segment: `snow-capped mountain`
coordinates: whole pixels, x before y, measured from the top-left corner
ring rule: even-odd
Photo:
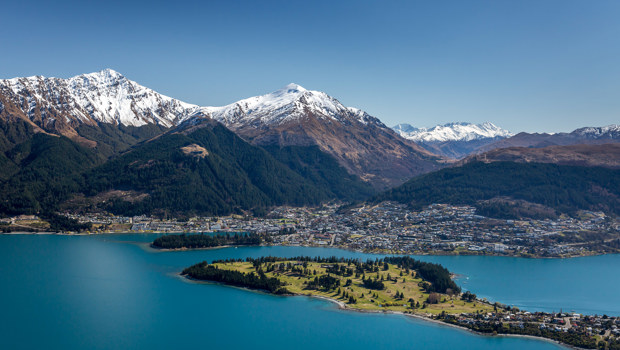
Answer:
[[[510,132],[495,125],[489,122],[478,124],[460,122],[434,126],[431,128],[416,128],[408,124],[398,124],[392,128],[403,137],[416,142],[432,152],[453,158],[461,158],[475,152],[481,147],[501,139],[512,136]]]
[[[37,131],[63,135],[88,147],[96,147],[101,144],[101,137],[93,138],[92,131],[84,132],[84,125],[96,128],[103,123],[117,126],[136,127],[147,125],[156,125],[167,128],[197,125],[203,117],[217,120],[247,140],[257,145],[285,147],[289,146],[312,147],[318,146],[320,150],[331,155],[348,171],[372,183],[378,188],[384,188],[402,183],[413,176],[437,168],[439,158],[416,144],[401,137],[376,118],[359,109],[345,106],[336,99],[323,92],[308,90],[296,84],[290,84],[281,89],[265,95],[248,98],[223,107],[203,107],[187,103],[158,93],[137,83],[110,69],[65,79],[38,76],[0,80],[0,119],[7,120],[20,119],[30,124]]]
[[[468,141],[484,139],[492,139],[503,138],[512,136],[512,133],[489,122],[478,124],[458,122],[456,123],[450,123],[442,125],[438,125],[431,128],[416,128],[408,124],[400,124],[393,127],[394,130],[404,137],[411,140],[419,142],[435,142],[458,141]]]
[[[413,142],[402,138],[378,119],[359,109],[345,106],[336,99],[323,92],[308,90],[296,84],[290,84],[279,90],[265,95],[245,99],[223,107],[207,107],[200,109],[200,114],[219,121],[252,143],[264,146],[286,147],[291,146],[317,146],[323,151],[331,155],[351,173],[358,175],[381,189],[401,183],[413,176],[436,168],[438,157],[425,150]]]
[[[93,124],[99,122],[129,126],[142,126],[148,124],[156,124],[168,127],[174,126],[197,111],[199,107],[160,94],[126,78],[114,70],[106,69],[99,72],[81,75],[67,79],[49,78],[38,76],[0,80],[0,115],[8,113],[21,111],[27,119],[45,128],[57,123],[68,124],[73,127],[80,123]],[[10,105],[16,107],[8,111]]]
[[[323,92],[308,90],[292,82],[281,89],[265,95],[248,98],[223,107],[202,107],[201,112],[221,122],[231,128],[235,128],[247,126],[269,125],[274,126],[296,121],[308,115],[312,115],[318,118],[342,123],[359,122],[364,124],[371,123],[384,126],[379,120],[358,109],[344,106],[337,100]]]
[[[571,134],[582,137],[592,139],[620,139],[620,124],[613,124],[608,126],[598,127],[586,127],[574,130]]]

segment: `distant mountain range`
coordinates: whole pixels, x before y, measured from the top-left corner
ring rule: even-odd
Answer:
[[[620,125],[615,124],[601,127],[586,127],[577,129],[569,133],[557,133],[553,134],[543,133],[528,133],[522,132],[510,137],[487,145],[480,148],[479,151],[482,152],[498,148],[517,147],[526,147],[539,148],[551,146],[562,146],[580,144],[594,144],[615,143],[620,142]]]
[[[428,150],[432,152],[446,157],[459,159],[473,153],[477,152],[480,148],[513,135],[512,133],[489,122],[478,124],[460,122],[434,126],[431,128],[416,128],[408,124],[398,124],[392,128],[403,137],[418,143]]]
[[[103,134],[91,128],[105,124],[128,128],[147,126],[161,130],[206,118],[217,120],[255,145],[268,146],[315,146],[336,159],[347,171],[360,177],[379,190],[402,183],[412,176],[439,168],[441,158],[427,151],[415,143],[402,138],[377,119],[358,109],[343,106],[340,102],[322,92],[307,90],[296,84],[290,84],[282,89],[266,95],[245,99],[224,107],[202,107],[186,103],[160,94],[126,78],[118,72],[107,69],[100,72],[82,75],[67,79],[34,77],[0,80],[0,119],[11,120],[20,119],[32,125],[35,130],[63,135],[87,147],[111,147],[108,135],[112,130]]]
[[[399,124],[392,128],[402,136],[413,141],[424,142],[466,141],[485,139],[505,138],[514,135],[508,131],[488,122],[477,124],[462,122],[455,122],[442,125],[438,125],[431,128],[416,128],[408,124]]]
[[[429,151],[448,158],[459,159],[475,154],[480,154],[491,150],[517,147],[540,148],[551,146],[560,146],[586,144],[603,144],[620,142],[620,125],[611,125],[600,127],[584,127],[569,133],[531,133],[521,132],[516,135],[489,122],[478,124],[460,122],[440,125],[430,128],[416,128],[408,124],[398,124],[392,128],[402,136],[417,143]]]
[[[571,133],[551,134],[513,134],[490,123],[479,124],[453,123],[422,130],[402,123],[392,130],[376,118],[356,108],[346,107],[333,97],[292,84],[269,94],[253,97],[223,107],[201,107],[162,95],[126,78],[118,72],[107,69],[100,72],[81,75],[67,79],[34,77],[0,80],[0,214],[51,212],[62,209],[79,210],[105,209],[120,214],[220,214],[252,210],[257,213],[272,205],[312,205],[335,199],[350,201],[368,198],[379,191],[412,182],[416,199],[428,191],[421,186],[434,186],[441,190],[441,180],[453,172],[463,172],[464,179],[482,177],[485,170],[502,181],[494,172],[507,169],[517,173],[534,169],[540,181],[557,175],[553,167],[528,168],[528,162],[618,168],[618,147],[607,144],[619,141],[620,127],[582,128]],[[488,199],[491,207],[506,206],[505,198],[517,198],[509,189],[485,199],[474,199],[476,192],[462,192],[462,197],[449,195],[453,192],[449,187],[424,197],[424,201],[465,198],[468,204]],[[580,175],[596,179],[596,170],[573,173],[567,182],[554,184],[553,191],[573,184]],[[603,183],[610,175],[602,169],[603,174],[591,188],[616,193],[615,183]],[[571,207],[558,207],[554,209],[597,208],[590,196]],[[499,168],[468,165],[506,161],[510,164]],[[612,195],[601,208],[613,211],[617,209]],[[447,166],[457,166],[456,170],[438,170]],[[474,188],[473,184],[458,184]]]

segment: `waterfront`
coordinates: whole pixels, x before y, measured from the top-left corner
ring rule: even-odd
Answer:
[[[332,347],[336,344],[344,348],[417,348],[431,345],[439,349],[458,348],[551,349],[559,346],[544,341],[516,338],[486,337],[397,315],[363,314],[341,311],[329,302],[301,297],[276,297],[223,286],[188,283],[176,275],[182,268],[200,261],[237,257],[272,255],[286,256],[305,255],[368,257],[372,255],[327,248],[279,247],[259,247],[229,248],[205,251],[169,252],[154,252],[144,243],[153,240],[155,235],[49,236],[0,236],[1,322],[1,348],[85,348],[101,349],[124,348],[301,348]],[[461,276],[458,283],[484,297],[531,310],[558,310],[620,315],[620,298],[614,291],[620,290],[620,281],[614,272],[620,261],[619,254],[571,259],[529,259],[471,256],[425,256],[420,259],[441,263]]]

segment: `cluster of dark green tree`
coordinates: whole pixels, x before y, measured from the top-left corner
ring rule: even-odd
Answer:
[[[493,217],[510,218],[518,218],[520,214],[519,209],[501,201],[488,201],[495,198],[509,198],[542,205],[562,213],[574,214],[578,210],[600,210],[612,215],[620,215],[620,170],[594,167],[563,166],[551,164],[500,162],[487,163],[474,162],[458,167],[448,168],[414,178],[400,186],[374,197],[372,201],[390,200],[408,204],[417,209],[433,203],[464,204],[478,206],[481,214]]]
[[[264,290],[276,294],[291,294],[284,286],[285,284],[277,278],[268,277],[262,272],[255,272],[245,273],[237,271],[220,269],[213,265],[209,265],[206,261],[187,268],[182,271],[182,275],[188,276],[193,279],[200,280],[222,283],[229,285],[249,288],[253,289]]]
[[[40,215],[41,218],[46,221],[50,224],[49,230],[55,232],[64,232],[68,231],[75,232],[80,232],[90,230],[92,224],[88,223],[80,223],[76,220],[65,216],[54,213],[47,212]]]
[[[371,279],[369,276],[368,278],[364,278],[362,279],[363,285],[365,288],[377,290],[381,290],[385,288],[384,283],[381,281],[375,278],[376,279]]]
[[[321,275],[308,282],[306,286],[307,289],[324,290],[328,291],[336,288],[340,286],[340,281],[339,279],[329,275]]]
[[[219,234],[215,235],[201,234],[194,234],[166,235],[156,238],[152,243],[152,247],[163,249],[180,249],[184,248],[191,249],[216,247],[229,245],[236,246],[261,245],[261,236],[255,233],[236,233],[234,234]]]
[[[353,268],[338,264],[333,264],[335,265],[330,265],[326,267],[326,272],[328,273],[337,275],[345,277],[352,276],[354,272]]]
[[[355,304],[357,303],[357,299],[352,295],[348,295],[350,294],[344,289],[340,290],[342,289],[338,288],[337,293],[338,297],[346,300],[347,303],[351,304]],[[364,296],[364,294],[362,294],[361,297],[362,299]]]
[[[461,290],[451,278],[450,272],[444,267],[442,265],[420,261],[407,256],[400,257],[385,257],[384,261],[397,266],[402,269],[416,270],[419,276],[424,280],[430,283],[430,285],[427,289],[428,292],[446,293],[448,289],[451,289],[453,293],[459,294]]]
[[[475,301],[477,297],[476,294],[471,293],[470,291],[466,291],[461,295],[461,299],[470,302]]]

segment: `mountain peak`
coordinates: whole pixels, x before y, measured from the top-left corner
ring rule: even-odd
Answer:
[[[291,83],[281,89],[264,95],[247,98],[223,107],[205,107],[206,111],[210,112],[212,117],[228,126],[250,124],[254,125],[279,124],[293,121],[297,121],[301,118],[311,115],[316,117],[337,120],[346,114],[351,112],[339,102],[323,92],[308,90],[297,84]]]
[[[282,89],[278,90],[279,92],[294,93],[299,92],[303,92],[307,91],[305,88],[295,83],[289,83],[289,84],[283,87]]]
[[[102,70],[97,73],[103,76],[117,78],[123,78],[124,76],[120,73],[110,68],[106,68]]]
[[[83,74],[73,77],[68,80],[87,80],[97,82],[106,83],[115,82],[126,79],[122,74],[110,68],[107,68],[100,71],[91,73]]]

